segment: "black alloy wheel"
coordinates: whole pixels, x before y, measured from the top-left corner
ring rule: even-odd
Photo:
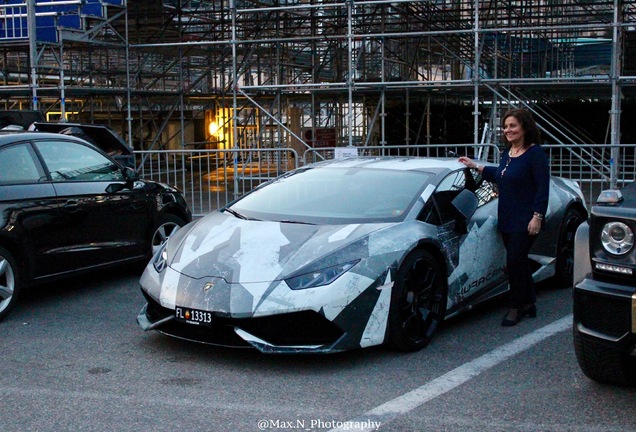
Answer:
[[[557,284],[564,287],[571,288],[573,283],[574,259],[574,251],[575,247],[574,242],[577,229],[585,220],[585,216],[579,210],[571,208],[567,210],[562,222],[559,232],[557,247],[557,257],[555,274]]]
[[[435,331],[444,318],[445,314],[447,298],[446,279],[440,266],[430,252],[423,250],[415,250],[408,256],[398,271],[392,292],[391,307],[389,317],[389,343],[395,348],[402,351],[416,351],[422,349],[430,342]]]
[[[166,214],[161,216],[155,226],[151,240],[151,251],[152,257],[156,253],[167,240],[176,230],[185,225],[185,221],[179,217],[171,214]]]

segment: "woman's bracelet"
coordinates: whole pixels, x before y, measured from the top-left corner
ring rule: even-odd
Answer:
[[[544,219],[544,215],[540,213],[536,212],[534,212],[533,217],[539,219],[537,220],[542,220]]]

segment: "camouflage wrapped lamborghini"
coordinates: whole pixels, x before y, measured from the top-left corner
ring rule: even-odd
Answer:
[[[139,281],[147,303],[136,318],[141,328],[188,340],[225,346],[252,347],[266,353],[328,353],[383,344],[411,352],[427,346],[441,321],[508,290],[504,248],[497,230],[497,188],[454,159],[388,157],[358,158],[327,161],[299,168],[263,185],[225,207],[178,230],[151,260]],[[576,183],[556,177],[551,179],[550,200],[545,226],[532,251],[536,281],[554,276],[566,286],[571,285],[574,232],[587,215],[583,197]]]

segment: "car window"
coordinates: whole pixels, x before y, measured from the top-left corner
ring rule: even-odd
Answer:
[[[45,178],[44,173],[38,163],[34,152],[29,144],[19,144],[6,147],[0,150],[0,184],[12,184],[35,183]]]
[[[242,198],[231,206],[232,210],[247,217],[264,220],[289,221],[326,224],[331,223],[351,223],[398,222],[404,219],[430,180],[431,174],[426,172],[354,168],[317,168],[313,169],[300,170],[276,179]]]
[[[451,173],[442,180],[418,217],[421,220],[436,225],[441,225],[454,220],[456,212],[452,204],[453,199],[466,187],[467,180],[465,170],[459,170]]]
[[[451,173],[441,181],[436,190],[437,191],[459,191],[463,190],[466,184],[466,176],[464,170],[460,170]]]
[[[64,141],[39,141],[35,143],[43,158],[53,180],[56,181],[103,181],[124,180],[123,173],[119,166],[115,164],[109,159],[92,148],[79,143]]]

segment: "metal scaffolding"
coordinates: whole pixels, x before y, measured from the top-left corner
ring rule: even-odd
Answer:
[[[550,143],[580,144],[593,143],[577,125],[570,124],[545,107],[550,102],[569,99],[610,102],[607,120],[609,133],[605,145],[620,144],[621,102],[636,82],[636,67],[631,50],[636,43],[636,0],[495,1],[479,0],[394,1],[380,0],[131,0],[88,0],[101,10],[87,13],[86,2],[35,2],[36,27],[9,25],[27,12],[26,3],[0,6],[1,99],[6,109],[43,109],[49,117],[110,124],[137,149],[292,147],[300,151],[315,146],[355,146],[441,143],[433,125],[441,107],[465,107],[460,119],[446,120],[447,128],[464,127],[464,143],[496,143],[499,138],[498,124],[501,111],[513,106],[525,106],[536,114]],[[45,12],[53,13],[49,34],[36,25]]]

